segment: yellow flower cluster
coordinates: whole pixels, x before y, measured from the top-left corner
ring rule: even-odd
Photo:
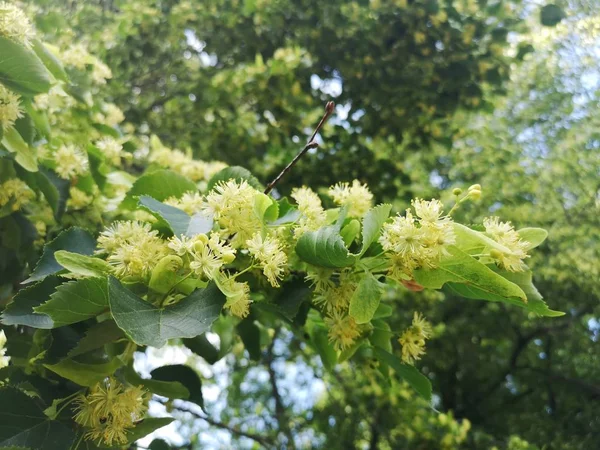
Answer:
[[[361,333],[361,328],[352,317],[342,312],[334,310],[330,315],[325,318],[325,322],[329,330],[328,332],[329,340],[337,351],[342,351],[352,346]]]
[[[244,180],[239,182],[232,179],[226,182],[221,182],[216,185],[206,197],[206,201],[204,206],[204,210],[209,216],[213,216],[216,222],[219,224],[222,237],[231,239],[231,245],[235,248],[240,247],[258,231],[263,227],[261,221],[254,212],[254,207],[255,201],[258,191],[253,188]]]
[[[84,208],[88,206],[92,203],[94,199],[83,191],[75,187],[71,187],[69,191],[69,199],[67,203],[68,207],[75,210],[79,210]]]
[[[5,356],[6,350],[5,346],[7,341],[7,339],[4,330],[0,330],[0,369],[8,366],[9,365],[10,357]]]
[[[431,337],[432,333],[432,328],[430,323],[424,319],[420,313],[415,312],[413,318],[412,325],[407,329],[403,333],[399,338],[399,342],[402,346],[402,360],[408,364],[412,364],[422,356],[425,352],[425,340]]]
[[[333,270],[322,268],[310,267],[307,272],[306,279],[311,282],[315,292],[314,303],[322,308],[325,315],[325,322],[328,327],[328,336],[330,341],[337,350],[343,350],[351,346],[361,334],[363,330],[348,313],[350,301],[357,287],[357,282],[353,278],[350,272],[344,271],[334,274]]]
[[[36,95],[34,98],[34,105],[37,110],[45,111],[52,114],[60,111],[64,109],[72,107],[75,103],[74,99],[65,92],[61,85],[57,84],[50,89],[47,93]]]
[[[290,196],[297,202],[298,209],[302,215],[298,222],[294,232],[295,236],[299,237],[304,233],[308,231],[313,231],[325,225],[326,221],[326,214],[322,206],[322,202],[316,193],[307,187],[294,188]]]
[[[453,230],[451,218],[443,215],[443,204],[438,200],[428,201],[417,199],[412,202],[416,217],[414,217],[410,209],[406,209],[406,216],[396,216],[391,223],[385,223],[379,241],[383,248],[387,252],[392,264],[389,275],[393,278],[400,279],[411,279],[413,270],[420,268],[436,268],[440,260],[447,252],[447,247],[455,243],[455,236]]]
[[[84,175],[87,173],[89,164],[87,156],[83,151],[73,145],[63,145],[57,149],[53,156],[56,165],[55,170],[60,177],[64,179],[72,179],[80,175]]]
[[[123,152],[123,147],[121,143],[117,140],[111,137],[106,136],[108,137],[104,137],[95,143],[95,146],[102,151],[107,161],[109,161],[112,165],[117,166],[121,165],[121,160],[125,155]]]
[[[77,398],[76,412],[74,419],[77,423],[89,429],[85,435],[86,439],[95,441],[99,444],[104,444],[109,446],[127,444],[127,431],[132,428],[142,419],[146,412],[149,395],[142,387],[130,386],[126,387],[113,378],[109,378],[92,387],[87,395],[80,394]]]
[[[497,242],[509,251],[502,251],[494,248],[489,254],[495,260],[499,266],[509,271],[516,272],[524,271],[526,267],[523,260],[529,257],[527,250],[529,243],[521,239],[519,235],[510,222],[501,222],[498,217],[489,217],[484,219],[484,225],[487,233]]]
[[[220,161],[206,162],[199,160],[195,160],[179,150],[172,150],[166,147],[154,136],[151,139],[151,145],[152,151],[150,155],[149,160],[163,167],[168,168],[196,182],[204,181],[207,182],[218,172],[228,166]]]
[[[10,203],[12,211],[17,211],[24,205],[28,203],[35,198],[35,194],[26,183],[21,180],[16,178],[13,178],[6,181],[0,185],[0,207],[4,207]]]
[[[195,235],[192,239],[191,250],[187,250],[192,257],[192,260],[189,265],[192,270],[200,277],[204,277],[210,280],[214,279],[217,273],[224,265],[232,262],[235,258],[235,250],[228,245],[223,241],[221,241],[217,233],[212,233],[210,239],[204,234]],[[177,240],[179,238],[172,238],[171,243]]]
[[[331,313],[335,311],[340,312],[347,312],[349,307],[350,300],[357,287],[357,283],[353,281],[350,275],[346,272],[342,272],[338,278],[337,283],[329,279],[329,282],[321,281],[321,288],[315,287],[315,293],[317,293],[314,299],[314,303],[322,306],[327,313]],[[310,279],[313,275],[311,270],[311,276],[306,277]]]
[[[15,121],[22,116],[22,111],[20,103],[20,97],[0,84],[0,128],[7,129],[14,125]]]
[[[329,195],[334,199],[335,203],[341,206],[347,205],[349,206],[348,217],[362,218],[372,206],[373,200],[373,195],[370,191],[367,185],[362,185],[358,180],[354,180],[352,184],[344,183],[339,183],[329,189]]]
[[[111,127],[115,127],[125,120],[125,117],[123,113],[120,108],[113,104],[108,103],[102,106],[102,112],[95,113],[94,119],[98,122]]]
[[[0,4],[0,35],[15,42],[28,46],[34,35],[34,30],[28,18],[23,11],[13,4],[3,1]]]
[[[114,268],[115,274],[121,278],[146,279],[161,258],[168,254],[168,248],[156,230],[151,230],[150,224],[134,221],[117,221],[99,235],[97,254],[107,254],[107,260]]]
[[[287,256],[284,252],[280,241],[276,238],[268,236],[263,239],[261,233],[257,232],[252,238],[246,241],[246,246],[250,253],[256,260],[262,269],[270,284],[274,287],[279,287],[279,281],[283,276],[288,261]]]
[[[250,289],[248,283],[235,281],[235,277],[225,276],[218,278],[216,280],[220,290],[225,295],[227,299],[224,307],[230,310],[231,313],[236,316],[242,318],[246,317],[249,313],[249,309],[251,301],[250,296]]]
[[[180,198],[174,197],[170,197],[163,202],[164,203],[178,208],[184,211],[189,215],[193,215],[201,211],[204,204],[203,197],[197,192],[190,191],[183,194]]]

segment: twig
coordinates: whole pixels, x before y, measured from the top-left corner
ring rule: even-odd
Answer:
[[[197,418],[205,421],[211,425],[228,431],[233,434],[251,439],[260,444],[266,448],[274,448],[274,442],[270,438],[242,431],[237,428],[215,420],[207,416],[202,415],[183,405],[173,405],[173,408],[179,411],[189,413]]]
[[[269,194],[275,186],[298,161],[309,149],[317,148],[319,144],[315,140],[316,136],[333,112],[335,106],[334,102],[331,101],[326,104],[325,113],[317,125],[313,133],[305,146],[283,170],[279,174],[275,179],[268,184],[264,192],[265,194]]]
[[[289,449],[295,449],[295,445],[292,433],[288,423],[288,420],[285,408],[283,404],[276,380],[276,374],[273,368],[272,363],[274,358],[273,349],[279,329],[277,329],[268,348],[265,362],[269,376],[269,378],[275,403],[275,416],[278,423],[280,431],[286,436]]]

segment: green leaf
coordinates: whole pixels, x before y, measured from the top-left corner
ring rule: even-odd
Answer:
[[[214,223],[213,217],[208,217],[201,213],[197,213],[192,216],[190,220],[189,225],[186,231],[186,236],[191,237],[195,236],[199,234],[208,234],[212,230]]]
[[[43,43],[36,39],[32,40],[32,48],[38,57],[44,64],[47,70],[57,79],[65,82],[69,82],[69,78],[63,67],[62,63],[49,51]]]
[[[257,361],[261,359],[260,336],[260,331],[258,327],[254,322],[253,316],[250,316],[240,322],[236,327],[239,335],[251,359]]]
[[[210,343],[207,338],[205,333],[200,335],[193,338],[183,339],[183,344],[189,349],[197,355],[201,357],[209,364],[214,364],[221,359],[219,354],[219,350]]]
[[[1,143],[4,147],[12,153],[16,154],[15,159],[16,162],[25,169],[30,172],[37,172],[38,170],[37,157],[31,148],[14,127],[9,128],[4,130]]]
[[[393,312],[393,308],[389,304],[381,303],[380,303],[373,317],[373,319],[379,319],[388,317],[392,316]]]
[[[112,314],[118,326],[137,344],[158,347],[165,345],[168,339],[177,338],[191,338],[208,331],[213,322],[218,318],[226,299],[213,282],[207,288],[197,290],[177,303],[163,308],[158,308],[143,300],[127,289],[115,278],[111,276],[108,283],[109,301]]]
[[[22,283],[28,283],[40,280],[49,275],[54,274],[64,269],[56,260],[54,253],[59,250],[67,250],[71,252],[86,255],[92,255],[94,251],[96,244],[95,240],[89,232],[80,228],[74,227],[60,233],[56,238],[44,246],[43,254],[30,277]]]
[[[139,205],[152,214],[160,220],[167,224],[169,229],[177,236],[186,234],[188,230],[191,218],[187,213],[180,209],[160,202],[149,196],[145,195],[139,197]]]
[[[135,197],[146,195],[151,197],[160,202],[161,202],[172,196],[179,198],[185,193],[191,191],[197,191],[196,185],[189,179],[179,174],[169,170],[159,170],[142,175],[135,181],[120,206],[127,209],[135,209],[137,202]]]
[[[368,211],[363,220],[363,232],[362,248],[360,253],[361,257],[365,253],[372,243],[378,239],[381,229],[388,217],[391,211],[392,205],[388,204],[381,204]]]
[[[37,110],[32,106],[31,102],[25,101],[23,105],[27,113],[32,120],[36,129],[41,136],[47,139],[51,138],[50,137],[51,131],[50,125],[46,111],[41,110]]]
[[[141,385],[154,394],[173,399],[182,399],[187,400],[190,396],[190,391],[186,386],[177,380],[162,380],[158,378],[146,379],[139,376],[135,371],[131,365],[129,365],[123,371],[125,378],[131,385]]]
[[[71,273],[87,277],[102,277],[112,272],[112,268],[109,263],[99,258],[94,257],[71,252],[64,250],[59,250],[54,253],[54,256],[57,262]]]
[[[394,334],[391,330],[390,325],[386,322],[382,320],[373,320],[373,329],[371,334],[369,338],[370,343],[374,346],[379,347],[388,352],[392,353],[392,347],[391,340]]]
[[[33,308],[36,312],[48,315],[54,322],[53,328],[83,321],[102,313],[108,306],[108,296],[106,278],[84,278],[60,285],[50,297],[50,300],[40,306]]]
[[[472,294],[467,298],[474,298],[511,303],[519,302],[524,305],[527,300],[526,295],[520,287],[499,275],[488,267],[455,246],[448,247],[450,255],[442,260],[438,268],[429,270],[423,269],[415,270],[414,275],[415,281],[426,288],[439,289],[448,282],[461,283],[461,292],[469,290]]]
[[[453,228],[459,248],[470,255],[473,255],[487,253],[492,249],[496,249],[505,254],[512,254],[511,250],[495,241],[483,233],[469,228],[461,224],[453,222]]]
[[[554,27],[566,17],[565,12],[558,6],[554,4],[549,4],[542,7],[540,11],[540,20],[543,26]]]
[[[159,293],[165,294],[169,293],[174,286],[184,278],[177,274],[177,272],[183,265],[183,261],[179,256],[173,255],[167,255],[159,261],[152,271],[149,286],[153,290]]]
[[[75,433],[68,427],[57,421],[49,420],[35,400],[17,389],[5,387],[0,389],[0,447],[23,447],[38,450],[56,450],[69,448],[75,439]]]
[[[168,365],[157,368],[151,371],[151,378],[165,382],[178,382],[185,386],[189,392],[189,401],[194,402],[202,408],[204,409],[204,403],[202,393],[202,384],[197,372],[190,367],[185,365],[178,364],[174,365]]]
[[[90,387],[101,381],[108,376],[112,375],[119,368],[123,365],[122,359],[115,357],[108,362],[99,364],[86,364],[75,361],[71,359],[65,359],[56,364],[44,364],[45,367],[60,376],[74,382],[79,385]]]
[[[529,311],[530,311],[541,316],[554,317],[562,316],[566,313],[563,312],[552,310],[548,307],[544,301],[542,296],[534,285],[532,279],[532,272],[529,270],[522,272],[509,272],[500,270],[496,268],[495,270],[503,277],[516,284],[524,291],[527,297],[528,301],[526,305],[518,303],[518,306],[523,306]]]
[[[55,220],[59,221],[66,209],[66,205],[69,194],[70,182],[59,177],[53,172],[41,166],[39,171],[36,175],[36,180],[39,188],[44,195],[54,214]]]
[[[350,246],[354,241],[356,237],[359,233],[361,228],[359,220],[353,219],[341,229],[340,234],[346,246]]]
[[[231,166],[223,169],[213,176],[208,183],[208,191],[212,190],[215,185],[220,182],[225,182],[231,179],[240,182],[243,180],[247,181],[249,185],[260,191],[264,191],[264,186],[260,182],[251,172],[244,168],[239,166]]]
[[[544,242],[548,235],[548,233],[545,229],[539,228],[523,228],[517,231],[521,239],[529,243],[529,244],[526,248],[527,251],[539,246]]]
[[[432,397],[432,386],[430,381],[413,366],[402,363],[396,356],[378,347],[374,347],[373,350],[375,355],[381,363],[383,362],[392,368],[398,376],[408,383],[416,392],[428,401],[431,401]]]
[[[356,260],[356,256],[350,253],[345,244],[340,234],[340,229],[338,225],[325,226],[316,231],[304,233],[298,241],[295,248],[298,255],[304,261],[314,265],[331,268],[338,268],[350,266],[354,264]]]
[[[277,219],[278,211],[278,206],[276,202],[270,197],[262,193],[258,193],[255,197],[254,202],[254,212],[260,221],[264,223]]]
[[[41,282],[19,290],[11,302],[2,313],[2,323],[5,325],[24,325],[40,329],[50,329],[54,327],[54,323],[50,317],[44,314],[34,312],[34,308],[44,303],[62,282],[56,277],[48,277]]]
[[[353,317],[358,324],[362,324],[370,322],[379,306],[381,295],[381,290],[379,281],[371,274],[367,273],[365,277],[361,280],[351,298],[349,309],[349,315]]]
[[[20,94],[27,96],[31,96],[48,91],[52,85],[51,76],[41,60],[33,51],[22,45],[14,42],[4,37],[0,37],[0,82],[10,89]]]
[[[138,440],[155,431],[169,424],[176,419],[169,417],[154,418],[150,417],[152,418],[147,418],[136,424],[136,426],[127,432],[128,443],[133,443]]]
[[[277,219],[269,223],[270,226],[277,226],[290,223],[294,223],[300,218],[301,214],[294,206],[290,204],[289,200],[285,197],[278,201],[278,215]]]
[[[86,331],[85,335],[77,344],[74,348],[69,351],[68,356],[70,358],[81,355],[104,346],[105,345],[125,337],[124,333],[116,324],[113,320],[107,320],[95,324]]]

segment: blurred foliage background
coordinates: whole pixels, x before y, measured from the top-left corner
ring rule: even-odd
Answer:
[[[368,183],[379,201],[393,201],[402,209],[412,197],[449,196],[452,189],[480,183],[485,194],[481,202],[459,209],[464,221],[475,221],[496,211],[515,224],[548,228],[549,238],[532,259],[537,285],[551,307],[568,312],[564,317],[544,320],[498,304],[456,300],[450,294],[427,296],[409,291],[391,292],[409,311],[417,307],[437,326],[421,367],[434,383],[436,411],[419,402],[409,390],[400,387],[384,394],[372,373],[346,365],[328,372],[304,344],[283,328],[265,352],[252,360],[240,345],[228,361],[203,361],[188,352],[180,356],[201,366],[212,424],[180,409],[185,425],[150,444],[153,449],[171,448],[268,448],[280,434],[289,448],[370,449],[496,448],[501,449],[594,449],[600,441],[600,282],[600,18],[597,0],[557,0],[555,4],[536,0],[162,0],[35,0],[27,4],[37,19],[37,28],[53,42],[84,44],[103,59],[114,73],[104,93],[125,112],[126,120],[143,134],[155,133],[166,145],[190,151],[198,158],[246,166],[265,182],[271,179],[302,146],[329,99],[337,102],[336,114],[320,136],[321,148],[307,155],[278,188],[280,196],[301,184],[317,187],[355,178]]]

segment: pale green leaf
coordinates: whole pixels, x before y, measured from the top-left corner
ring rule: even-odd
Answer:
[[[73,274],[89,277],[99,277],[104,276],[112,272],[112,269],[109,263],[99,258],[94,257],[71,252],[64,250],[59,250],[54,253],[54,257],[59,264]]]
[[[38,168],[37,157],[31,148],[14,127],[9,128],[4,130],[2,138],[2,145],[10,152],[15,154],[15,161],[26,170],[30,172],[37,172]]]
[[[528,251],[542,244],[548,236],[548,232],[544,229],[540,228],[522,228],[517,231],[519,235],[522,240],[528,243],[525,249]]]
[[[123,371],[126,381],[133,385],[141,385],[154,394],[173,399],[182,399],[187,400],[190,396],[190,391],[185,385],[178,381],[154,379],[149,379],[141,378],[135,371],[131,365],[129,365]]]
[[[373,242],[375,242],[378,238],[383,225],[388,218],[392,207],[390,204],[381,204],[368,211],[363,220],[363,228],[362,232],[363,236],[362,243],[362,247],[360,255],[364,254]]]
[[[65,359],[56,364],[44,364],[44,367],[62,377],[74,382],[79,385],[89,387],[101,381],[108,376],[112,375],[119,368],[123,365],[122,359],[115,357],[108,362],[99,364],[86,364],[75,361],[71,359]]]
[[[439,289],[445,284],[449,282],[464,284],[465,289],[471,289],[474,294],[482,297],[468,297],[486,299],[496,301],[505,301],[509,303],[519,302],[524,305],[527,299],[525,294],[521,288],[496,273],[488,267],[455,246],[448,247],[450,255],[444,258],[437,269],[419,269],[414,272],[415,281],[426,288]]]
[[[379,281],[374,276],[369,273],[367,273],[359,283],[357,288],[351,297],[349,309],[349,315],[355,319],[356,323],[361,324],[370,322],[379,306],[381,295],[381,290]]]

